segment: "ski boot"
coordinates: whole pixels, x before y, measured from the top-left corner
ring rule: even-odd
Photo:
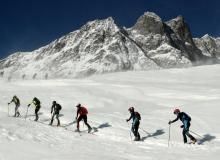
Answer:
[[[80,132],[79,128],[78,128],[74,131],[76,132]]]
[[[140,136],[139,138],[138,136],[134,138],[134,141],[139,141],[140,140]]]
[[[198,141],[195,139],[194,139],[189,143],[194,144]]]
[[[90,126],[88,129],[88,133],[89,133],[93,130],[92,129]]]

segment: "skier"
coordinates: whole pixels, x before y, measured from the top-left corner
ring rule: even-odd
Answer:
[[[19,98],[15,95],[15,97],[14,95],[11,101],[11,102],[8,103],[9,106],[13,101],[15,104],[15,112],[14,117],[19,117],[20,115],[20,114],[19,110],[18,110],[20,106],[20,102]]]
[[[57,126],[60,126],[59,113],[62,108],[60,104],[59,104],[55,101],[53,101],[51,109],[52,118],[50,124],[51,125],[52,125],[54,118],[55,115],[58,123],[57,124]]]
[[[173,113],[178,117],[172,121],[168,121],[170,122],[168,124],[170,125],[175,122],[179,120],[181,120],[183,124],[182,126],[181,124],[181,128],[183,128],[182,134],[183,136],[184,143],[187,143],[187,137],[185,136],[188,136],[191,140],[193,144],[195,144],[197,140],[189,133],[189,129],[191,124],[190,125],[191,118],[190,116],[183,112],[180,112],[180,109],[175,109]]]
[[[131,119],[133,120],[132,125],[131,131],[132,131],[135,137],[134,141],[139,141],[140,139],[140,135],[138,131],[140,123],[141,117],[139,113],[134,111],[134,107],[131,107],[127,110],[129,111],[131,115],[129,119],[126,120],[127,122],[131,120]]]
[[[39,118],[38,113],[41,107],[41,103],[38,98],[34,97],[31,103],[29,104],[28,105],[29,108],[31,105],[32,104],[34,104],[35,108],[35,121],[38,121]]]
[[[75,107],[77,107],[77,114],[75,119],[77,120],[77,127],[76,131],[80,132],[78,131],[80,131],[79,128],[79,124],[82,119],[84,122],[88,128],[88,133],[90,133],[92,129],[91,127],[87,122],[87,116],[88,112],[87,109],[80,104],[79,104]]]

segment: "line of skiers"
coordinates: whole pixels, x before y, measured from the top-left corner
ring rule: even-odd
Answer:
[[[77,110],[76,118],[75,118],[77,122],[77,127],[76,131],[80,132],[79,126],[80,128],[80,121],[82,121],[82,119],[88,128],[88,132],[90,133],[92,129],[92,127],[88,124],[87,120],[87,116],[88,112],[87,108],[83,106],[80,104],[79,104],[76,106]],[[62,109],[62,106],[55,101],[52,102],[51,111],[51,116],[52,114],[50,125],[52,125],[54,120],[54,116],[57,120],[57,126],[60,126],[60,122],[59,118],[60,114],[60,110]],[[39,117],[39,115],[38,113],[41,107],[41,103],[39,99],[35,97],[34,97],[31,103],[29,104],[28,105],[27,112],[28,110],[28,108],[33,104],[35,107],[35,121],[38,121]],[[9,106],[13,101],[15,105],[15,112],[14,117],[19,117],[20,115],[19,109],[20,105],[20,101],[18,97],[15,94],[12,99],[8,104]],[[27,118],[27,114],[26,112],[26,116]]]
[[[187,143],[187,136],[188,136],[193,144],[195,144],[197,140],[189,133],[189,129],[191,124],[191,117],[187,114],[183,112],[180,111],[180,109],[176,108],[173,113],[177,116],[174,120],[168,122],[169,125],[179,120],[184,124],[182,126],[181,124],[183,138],[184,143]],[[130,107],[128,110],[130,113],[130,117],[125,121],[130,122],[128,121],[132,120],[132,125],[131,130],[134,136],[134,141],[138,141],[140,140],[140,136],[139,131],[138,133],[141,118],[140,114],[136,111],[135,111],[134,107]],[[79,127],[80,121],[82,121],[83,120],[85,124],[88,128],[88,133],[90,133],[92,129],[92,127],[88,124],[87,119],[88,112],[87,108],[81,105],[82,104],[77,104],[79,105],[76,105],[77,110],[75,119],[77,123],[77,127],[76,131],[80,132],[80,125]],[[60,122],[59,117],[60,111],[63,107],[55,101],[53,101],[52,104],[51,109],[51,113],[52,115],[50,125],[52,125],[54,120],[55,116],[57,120],[57,126],[60,126]],[[32,101],[28,106],[29,107],[33,104],[35,107],[35,121],[38,121],[39,117],[38,113],[41,107],[41,103],[39,99],[38,98],[34,97]],[[8,105],[14,102],[15,106],[15,112],[14,117],[18,117],[20,116],[19,109],[20,105],[20,101],[18,97],[17,96],[13,96],[12,100],[8,104]]]

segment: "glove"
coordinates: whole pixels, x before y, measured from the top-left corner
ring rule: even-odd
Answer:
[[[181,125],[180,128],[184,128],[184,125]]]
[[[30,104],[28,104],[28,107],[30,107]]]
[[[7,104],[10,105],[10,103]]]
[[[170,125],[172,122],[173,121],[169,121],[168,124]]]
[[[75,120],[77,120],[77,117],[75,117]]]
[[[130,120],[126,119],[127,122]]]
[[[52,110],[51,113],[52,115]]]

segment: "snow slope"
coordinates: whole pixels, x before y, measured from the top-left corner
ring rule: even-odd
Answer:
[[[4,80],[0,80],[1,87],[0,92],[0,160],[63,160],[68,160],[72,159],[85,160],[89,159],[97,160],[101,159],[110,160],[154,160],[163,159],[172,160],[176,159],[187,160],[217,160],[220,156],[220,127],[219,115],[220,111],[219,107],[220,103],[220,74],[219,76],[220,65],[212,65],[210,66],[203,66],[184,69],[176,69],[149,71],[114,73],[90,77],[86,79],[65,80],[13,81],[9,83]],[[35,95],[42,101],[42,107],[40,119],[43,123],[49,123],[51,103],[54,99],[63,106],[61,121],[62,125],[72,122],[75,115],[75,105],[79,102],[88,107],[89,111],[89,122],[93,127],[97,127],[98,131],[93,134],[79,133],[69,131],[75,129],[75,124],[68,126],[66,131],[63,127],[51,127],[47,125],[28,120],[33,118],[33,108],[30,109],[29,115],[27,121],[22,118],[13,118],[7,116],[7,103],[14,94],[21,98],[21,112],[24,117],[26,106]],[[175,106],[181,106],[180,108],[191,115],[192,119],[192,123],[191,130],[203,136],[199,141],[200,145],[183,145],[179,121],[171,126],[171,140],[169,149],[167,144],[168,132],[168,120],[175,118],[171,111]],[[132,105],[141,113],[142,118],[140,127],[149,133],[149,135],[142,130],[139,131],[144,140],[140,142],[131,142],[129,132],[130,127],[124,120],[130,116],[127,110]],[[13,104],[10,107],[10,115],[13,115]],[[81,124],[81,129],[86,131],[86,127]]]

